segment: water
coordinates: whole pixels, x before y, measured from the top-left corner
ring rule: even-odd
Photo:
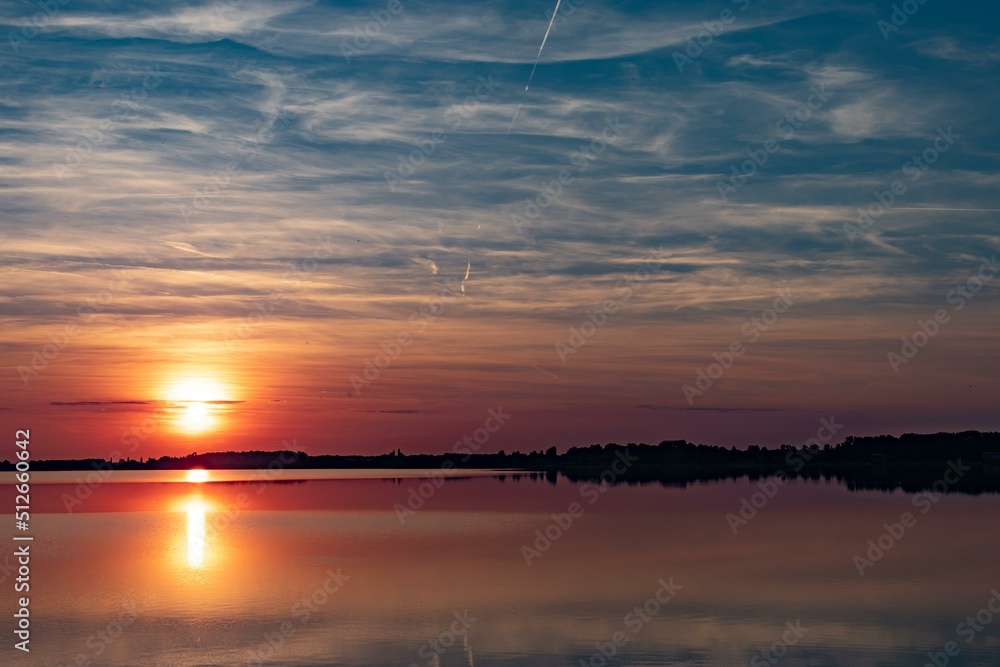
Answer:
[[[948,665],[1000,665],[1000,622],[987,607],[1000,582],[998,496],[948,495],[922,501],[902,492],[850,491],[835,482],[793,482],[783,487],[734,534],[726,518],[759,488],[748,480],[667,488],[658,484],[597,488],[543,477],[473,477],[432,484],[388,470],[348,480],[340,472],[284,471],[279,483],[243,482],[246,473],[226,473],[228,483],[180,484],[176,473],[116,473],[76,504],[72,482],[78,473],[37,473],[32,487],[31,654],[14,651],[11,630],[16,597],[8,576],[0,600],[6,640],[0,650],[3,665],[429,665],[703,665],[923,665],[951,641],[958,651]],[[910,525],[861,576],[854,559],[907,511],[914,515]],[[413,512],[398,512],[416,497],[430,495]],[[6,508],[13,505],[12,487],[4,485]],[[546,527],[553,540],[535,542]],[[14,550],[9,540],[0,561]]]

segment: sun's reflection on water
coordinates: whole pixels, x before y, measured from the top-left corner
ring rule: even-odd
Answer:
[[[187,531],[188,563],[190,567],[199,569],[203,566],[205,557],[205,520],[206,506],[200,498],[192,497],[187,504]]]

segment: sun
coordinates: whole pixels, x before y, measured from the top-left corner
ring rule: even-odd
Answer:
[[[168,403],[174,404],[175,422],[180,429],[192,434],[204,432],[216,426],[218,414],[223,411],[221,404],[231,400],[228,390],[222,383],[207,376],[198,375],[181,378],[170,383],[165,390],[165,396]]]
[[[181,414],[179,420],[180,425],[187,431],[196,432],[204,431],[215,425],[215,419],[211,413],[209,404],[198,402],[188,403]]]

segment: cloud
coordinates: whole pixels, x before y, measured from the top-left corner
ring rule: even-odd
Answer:
[[[150,403],[149,401],[84,401],[62,402],[55,401],[49,403],[49,405],[56,406],[72,407],[81,406],[123,405],[146,405]]]
[[[187,6],[168,13],[131,15],[125,14],[113,15],[79,12],[62,12],[50,17],[49,23],[52,27],[86,35],[101,35],[117,39],[138,38],[154,38],[187,43],[214,40],[227,36],[237,37],[262,29],[275,18],[297,11],[310,3],[303,2],[287,2],[277,3],[243,2],[229,4],[224,2],[215,2],[198,6]]]
[[[502,1],[487,8],[452,2],[407,4],[349,63],[341,51],[372,16],[357,5],[244,3],[220,16],[211,4],[64,7],[15,57],[7,51],[1,99],[0,180],[4,277],[0,297],[8,325],[2,349],[19,363],[72,323],[82,330],[45,372],[55,396],[117,396],[79,386],[89,374],[119,373],[163,358],[233,368],[283,392],[290,410],[299,395],[339,401],[348,378],[440,297],[445,308],[375,385],[387,402],[426,393],[459,409],[507,392],[534,406],[552,403],[560,420],[576,407],[613,394],[624,405],[671,405],[669,393],[791,282],[801,297],[782,337],[719,387],[718,404],[774,406],[754,392],[813,401],[844,395],[845,376],[876,373],[886,344],[937,307],[973,257],[995,250],[1000,156],[989,115],[999,102],[991,35],[966,15],[932,38],[908,25],[908,46],[886,47],[864,7],[804,1],[753,3],[681,73],[672,58],[721,8],[701,3],[584,3],[570,15],[562,2],[526,99],[521,95],[552,7]],[[939,125],[952,125],[964,138],[905,192],[860,243],[849,244],[842,228],[902,174],[903,163],[930,144]],[[553,347],[602,303],[622,294],[621,283],[660,245],[672,253],[584,348],[559,367]],[[949,350],[988,350],[974,324],[996,312],[981,298],[966,325],[949,328]],[[772,138],[781,144],[725,202],[718,189]],[[806,103],[814,86],[824,86],[831,98],[790,134],[776,124]],[[78,312],[121,273],[129,279],[91,319]],[[448,298],[446,274],[467,288],[476,258],[475,300]],[[300,379],[279,381],[241,355],[245,351]],[[255,322],[237,352],[225,344],[248,321]],[[531,211],[530,235],[518,233],[511,217]],[[980,373],[955,356],[956,374]],[[503,134],[522,100],[516,133]],[[2,387],[21,402],[16,376]],[[886,384],[902,398],[916,388]]]

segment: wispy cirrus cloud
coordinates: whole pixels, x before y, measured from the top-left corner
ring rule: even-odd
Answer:
[[[547,421],[572,421],[579,434],[598,423],[604,402],[641,416],[634,429],[653,432],[667,412],[690,435],[719,421],[683,408],[676,386],[717,349],[723,349],[784,283],[793,284],[802,301],[770,343],[763,342],[717,390],[718,408],[737,420],[790,403],[834,403],[884,413],[938,400],[949,415],[968,413],[956,390],[987,381],[989,344],[979,328],[996,313],[992,301],[981,298],[934,364],[953,363],[945,383],[930,383],[932,364],[913,368],[914,381],[885,380],[885,397],[858,407],[857,393],[877,375],[883,348],[938,304],[975,256],[995,252],[999,150],[991,115],[998,102],[992,35],[969,13],[928,6],[886,45],[866,4],[760,1],[705,46],[694,67],[679,73],[674,58],[721,8],[699,3],[586,3],[555,21],[526,99],[521,95],[552,7],[508,2],[484,6],[450,2],[410,4],[350,63],[340,50],[383,4],[265,3],[106,6],[98,3],[68,4],[20,51],[0,54],[7,75],[0,84],[0,188],[5,279],[0,286],[6,352],[27,359],[104,287],[112,271],[125,271],[130,280],[47,369],[38,387],[78,387],[91,375],[126,381],[126,368],[146,364],[227,364],[310,415],[353,414],[338,446],[361,433],[384,445],[404,437],[368,419],[413,394],[458,408],[510,394]],[[608,298],[653,248],[664,246],[672,256],[570,365],[554,373],[552,344]],[[842,230],[943,127],[953,126],[963,139],[919,179],[861,242],[848,243]],[[365,399],[345,398],[345,380],[451,284],[467,287],[465,299],[450,300]],[[720,202],[716,185],[772,136],[781,145],[728,202]],[[533,223],[533,244],[518,233],[510,219],[565,170],[574,175]],[[226,337],[277,292],[281,298],[245,343],[246,358],[225,351]],[[830,99],[789,136],[775,125],[805,103],[814,85],[830,91]],[[0,385],[4,393],[47,406],[50,397],[113,396],[106,393],[20,390],[13,375]],[[441,410],[420,408],[421,436],[434,443],[452,425]],[[623,128],[593,160],[580,157],[611,118]],[[416,150],[419,164],[395,192],[385,179]],[[327,249],[309,273],[293,273],[320,247]],[[475,98],[481,76],[497,84],[485,99]],[[5,25],[18,26],[18,12],[8,6]],[[516,133],[504,134],[522,100]],[[919,21],[941,24],[940,35]]]

